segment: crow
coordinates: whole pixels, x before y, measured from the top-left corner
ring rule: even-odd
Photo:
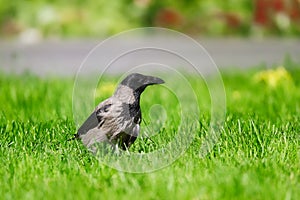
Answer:
[[[146,76],[138,73],[134,73],[129,75],[120,83],[112,96],[99,104],[78,130],[77,134],[75,134],[75,138],[80,138],[85,146],[94,152],[96,150],[95,146],[100,143],[109,143],[114,148],[120,148],[123,150],[127,150],[135,141],[139,133],[141,120],[142,118],[140,106],[140,96],[147,86],[151,85],[164,83],[164,81],[158,77]]]

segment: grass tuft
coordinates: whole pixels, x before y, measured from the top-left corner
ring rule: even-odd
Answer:
[[[241,72],[222,72],[226,93],[226,117],[223,124],[219,127],[219,137],[209,154],[201,158],[199,150],[205,138],[209,133],[211,100],[205,82],[197,77],[189,76],[189,81],[197,97],[200,114],[195,120],[197,124],[188,130],[189,126],[182,126],[186,132],[194,134],[194,139],[184,154],[171,165],[153,173],[135,174],[120,172],[102,164],[77,140],[68,141],[76,131],[72,110],[72,99],[73,79],[51,78],[40,78],[33,75],[0,75],[0,157],[1,161],[0,172],[0,195],[4,199],[141,199],[300,199],[300,193],[300,102],[300,67],[292,62],[283,71],[290,81],[281,81],[269,88],[267,79],[263,78],[259,82],[256,77],[268,73],[268,78],[273,75],[263,69],[258,69]],[[130,152],[149,152],[160,148],[175,137],[181,120],[180,110],[182,106],[176,95],[162,86],[146,90],[141,99],[144,120],[141,136],[131,148]],[[116,80],[103,79],[109,87],[105,92],[106,98]],[[104,98],[101,94],[95,97],[99,100]],[[181,145],[183,141],[178,140],[176,145]],[[180,83],[174,88],[181,88]],[[161,106],[153,106],[153,102]],[[213,76],[209,81],[214,82]]]

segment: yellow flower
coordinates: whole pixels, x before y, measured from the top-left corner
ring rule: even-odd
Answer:
[[[234,100],[240,100],[241,98],[241,93],[239,91],[235,90],[234,92],[233,90],[232,97]]]
[[[96,90],[95,98],[96,96],[96,98],[103,97],[108,97],[112,95],[116,87],[116,83],[110,82],[103,82],[105,83],[101,83]]]
[[[274,69],[265,70],[257,73],[256,75],[255,73],[254,80],[257,82],[262,82],[272,88],[275,88],[280,85],[290,84],[293,82],[292,79],[291,75],[289,73],[283,66],[279,66],[278,68]]]

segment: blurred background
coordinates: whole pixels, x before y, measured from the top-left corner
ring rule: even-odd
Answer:
[[[6,38],[23,37],[31,35],[40,38],[65,37],[93,37],[106,36],[117,33],[129,29],[146,26],[157,26],[170,28],[178,30],[190,35],[221,36],[238,36],[245,37],[254,36],[258,37],[269,36],[298,36],[300,32],[300,0],[189,0],[183,0],[179,1],[167,0],[162,1],[158,0],[128,0],[118,1],[90,0],[82,1],[78,0],[64,1],[54,0],[10,1],[0,0],[0,25],[1,36]]]
[[[1,38],[0,49],[0,58],[7,69],[17,64],[19,68],[36,67],[37,72],[44,64],[42,51],[45,55],[56,54],[56,62],[50,66],[57,66],[80,65],[79,61],[59,61],[63,54],[67,58],[78,57],[82,60],[89,50],[101,40],[113,35],[132,28],[153,26],[164,27],[180,31],[194,38],[207,38],[201,42],[211,54],[215,55],[217,64],[226,65],[251,65],[262,62],[271,63],[280,61],[284,56],[289,55],[297,59],[300,52],[299,48],[300,20],[300,0],[183,0],[179,1],[167,0],[126,0],[120,1],[88,0],[84,1],[78,0],[63,1],[57,0],[36,0],[28,1],[14,0],[10,1],[0,0],[0,34]],[[231,54],[243,54],[244,56],[228,59],[228,44],[232,49]],[[255,54],[265,59],[247,59],[246,55]],[[79,52],[70,53],[75,49],[80,49]],[[34,58],[38,53],[40,62]],[[23,46],[28,44],[41,46]],[[228,60],[237,60],[237,62],[228,62]],[[262,56],[262,52],[269,53]],[[60,41],[58,44],[52,41]],[[58,52],[58,49],[65,52]]]

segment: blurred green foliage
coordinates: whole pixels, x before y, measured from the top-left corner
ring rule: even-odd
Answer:
[[[286,36],[293,35],[295,36],[300,33],[300,15],[299,2],[291,15],[287,12],[271,12],[270,23],[266,24],[260,24],[255,21],[260,19],[255,15],[259,14],[260,8],[269,15],[270,11],[264,11],[264,7],[256,7],[259,1],[247,0],[184,0],[178,1],[166,0],[162,1],[156,0],[126,0],[120,1],[88,0],[84,1],[74,0],[67,1],[51,0],[34,0],[28,1],[16,0],[10,1],[0,0],[0,32],[1,36],[10,37],[15,37],[29,30],[33,30],[43,37],[94,37],[114,34],[128,29],[147,26],[157,26],[170,28],[184,32],[193,35],[204,35],[215,36],[238,35],[244,36],[255,35],[279,35]],[[279,2],[293,2],[297,0],[262,0],[260,1]]]

